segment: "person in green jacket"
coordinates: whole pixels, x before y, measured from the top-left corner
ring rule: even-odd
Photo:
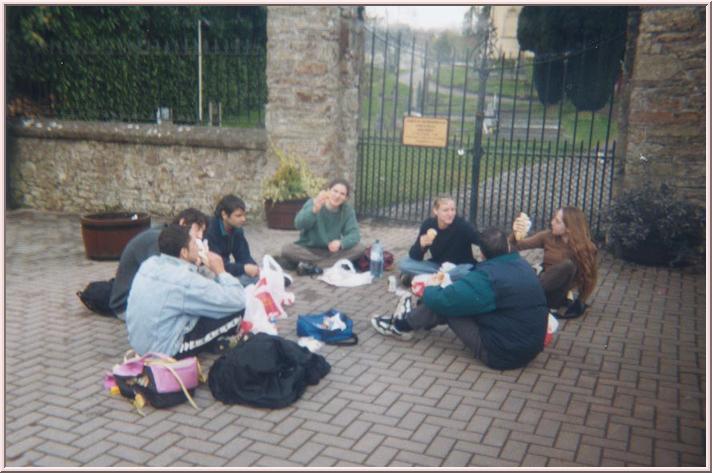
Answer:
[[[480,248],[486,259],[465,276],[446,287],[434,286],[426,287],[420,305],[414,309],[409,295],[402,298],[394,314],[374,317],[370,323],[379,333],[404,339],[412,338],[412,330],[429,329],[440,324],[447,324],[479,360],[491,368],[501,370],[523,367],[532,360],[543,350],[548,320],[548,311],[545,294],[533,269],[517,252],[511,252],[506,233],[496,228],[491,228],[482,232]]]
[[[351,188],[346,180],[338,178],[330,182],[327,190],[320,192],[316,198],[309,199],[295,217],[294,225],[300,232],[299,238],[296,242],[285,245],[282,250],[282,258],[289,263],[297,266],[297,274],[320,274],[323,268],[333,265],[339,259],[357,260],[364,253],[365,247],[360,242],[360,232],[354,209],[347,201]]]

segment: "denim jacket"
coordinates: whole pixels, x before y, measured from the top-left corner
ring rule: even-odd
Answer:
[[[133,281],[129,295],[126,318],[130,346],[140,355],[150,351],[173,355],[177,353],[183,340],[184,335],[192,330],[200,317],[219,319],[245,309],[245,296],[243,287],[238,280],[227,272],[222,273],[212,280],[200,275],[195,265],[181,259],[164,254],[151,256],[142,264]]]

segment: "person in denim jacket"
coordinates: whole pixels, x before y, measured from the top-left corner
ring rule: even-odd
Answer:
[[[215,279],[207,278],[198,273],[198,246],[195,238],[191,237],[187,228],[172,224],[162,230],[158,240],[160,254],[151,257],[143,263],[135,277],[129,294],[126,319],[129,343],[137,353],[158,352],[179,358],[192,355],[210,349],[227,337],[234,334],[241,321],[245,306],[244,288],[237,278],[228,273],[220,256],[210,251],[206,266],[216,275]]]

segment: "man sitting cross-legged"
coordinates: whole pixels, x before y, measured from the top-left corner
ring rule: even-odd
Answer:
[[[200,275],[196,264],[199,258],[197,241],[190,236],[188,228],[173,224],[161,231],[158,239],[159,255],[152,256],[143,263],[135,277],[129,294],[126,318],[130,346],[138,353],[157,352],[180,358],[210,349],[221,339],[234,334],[242,318],[245,306],[244,289],[238,279],[226,272],[222,258],[213,252],[208,254],[207,267],[218,276],[213,280]]]
[[[403,297],[393,315],[374,317],[371,321],[372,325],[379,333],[407,339],[412,336],[411,331],[419,329],[428,329],[440,324],[447,324],[472,352],[474,356],[491,368],[501,370],[518,368],[526,365],[542,351],[547,328],[547,307],[545,295],[535,273],[528,263],[517,253],[511,253],[506,234],[499,229],[491,228],[482,233],[480,247],[486,261],[478,264],[476,269],[447,287],[431,286],[426,288],[420,305],[412,309],[410,296]]]

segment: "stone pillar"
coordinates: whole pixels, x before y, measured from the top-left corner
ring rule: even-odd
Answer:
[[[706,197],[705,97],[706,87],[705,65],[706,41],[705,6],[650,6],[641,8],[632,67],[625,76],[627,91],[623,97],[624,108],[621,123],[623,153],[622,188],[636,187],[645,177],[646,166],[653,182],[667,182],[688,200],[704,205]]]
[[[355,184],[359,122],[359,82],[363,52],[363,30],[358,7],[330,6],[295,6],[269,6],[267,24],[267,83],[269,95],[266,107],[266,128],[270,141],[280,149],[304,158],[314,172],[326,178],[343,177]],[[277,159],[271,149],[268,153],[272,166],[276,167]]]

